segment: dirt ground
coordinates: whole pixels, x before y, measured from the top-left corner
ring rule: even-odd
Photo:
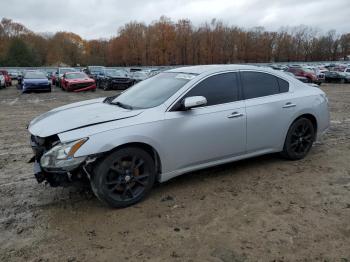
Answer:
[[[330,130],[313,148],[309,155],[303,160],[295,162],[286,161],[273,155],[238,162],[187,174],[156,186],[146,200],[132,207],[116,210],[103,206],[90,192],[73,188],[53,188],[37,183],[33,176],[32,165],[26,162],[32,157],[26,125],[34,117],[55,107],[77,101],[115,94],[111,92],[66,93],[56,88],[52,93],[28,94],[22,95],[14,86],[0,92],[0,261],[216,261],[350,261],[350,85],[325,84],[321,87],[328,94],[332,120]]]

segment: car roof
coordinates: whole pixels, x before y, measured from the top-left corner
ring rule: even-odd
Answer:
[[[248,65],[231,64],[229,65],[204,65],[194,66],[182,67],[169,70],[165,71],[166,72],[183,73],[195,74],[199,74],[224,71],[227,70],[260,70],[269,71],[270,68]]]

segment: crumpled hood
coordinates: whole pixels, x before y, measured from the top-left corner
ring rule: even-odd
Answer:
[[[71,130],[97,124],[132,117],[141,113],[141,110],[129,110],[121,108],[115,105],[111,105],[103,102],[104,98],[97,98],[71,104],[56,108],[37,117],[30,122],[28,129],[31,134],[41,137],[45,137]]]

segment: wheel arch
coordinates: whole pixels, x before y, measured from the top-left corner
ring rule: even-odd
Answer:
[[[313,125],[315,132],[316,134],[317,132],[318,125],[316,116],[312,115],[314,114],[309,113],[305,113],[303,114],[302,114],[296,118],[294,120],[291,124],[291,125],[296,121],[301,118],[305,118],[311,121]]]
[[[154,147],[147,143],[141,142],[126,142],[128,143],[121,144],[115,147],[110,150],[103,153],[103,156],[109,155],[111,153],[119,150],[123,148],[130,147],[134,147],[142,149],[148,153],[152,158],[155,164],[156,168],[157,176],[157,180],[159,180],[161,172],[162,172],[162,166],[159,153],[158,152]]]

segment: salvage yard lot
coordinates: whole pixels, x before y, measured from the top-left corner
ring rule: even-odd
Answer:
[[[26,126],[31,119],[38,115],[58,106],[87,99],[115,94],[115,91],[106,92],[68,93],[53,87],[53,93],[28,94],[22,95],[14,86],[0,91],[0,261],[96,261],[162,261],[267,261],[274,260],[289,261],[293,260],[350,261],[350,85],[324,84],[320,87],[326,92],[330,100],[331,128],[321,141],[316,143],[308,156],[301,161],[289,162],[275,156],[265,156],[229,164],[184,175],[156,187],[145,201],[125,209],[114,210],[104,206],[87,190],[68,188],[52,188],[37,184],[32,173],[32,164],[27,163],[32,155]]]

